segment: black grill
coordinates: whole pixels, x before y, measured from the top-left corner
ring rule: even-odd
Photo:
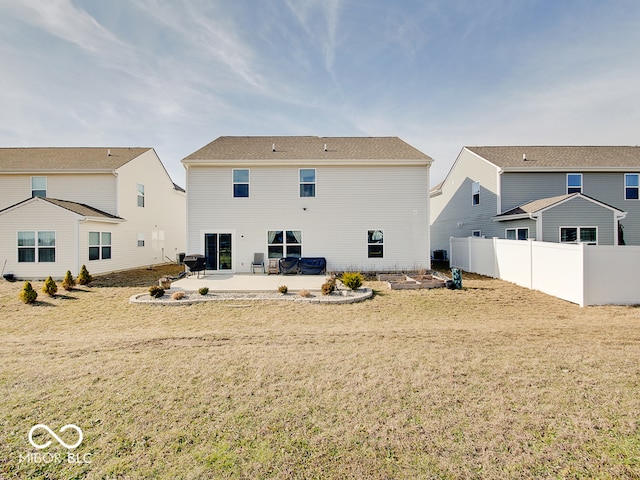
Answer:
[[[191,254],[185,256],[183,262],[189,269],[190,273],[198,272],[198,279],[199,277],[199,272],[205,270],[206,266],[206,256],[199,254]]]

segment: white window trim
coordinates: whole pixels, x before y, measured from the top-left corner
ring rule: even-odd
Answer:
[[[35,189],[33,187],[33,182],[34,178],[44,178],[45,183],[44,192],[45,192],[44,197],[48,196],[47,195],[48,189],[48,180],[47,176],[31,176],[30,182],[31,192],[31,197],[34,197],[33,193]]]
[[[588,244],[592,244],[595,242],[586,242],[580,241],[580,233],[581,229],[595,229],[596,233],[596,238],[595,245],[598,245],[599,239],[599,234],[598,227],[593,225],[583,225],[579,226],[569,225],[560,226],[558,231],[559,233],[559,243],[568,244],[582,244],[580,243]],[[562,229],[567,229],[569,228],[573,228],[577,229],[577,238],[575,242],[562,242]]]
[[[518,237],[518,231],[523,230],[527,231],[527,239],[529,239],[529,227],[512,227],[510,228],[505,228],[505,239],[508,239],[507,234],[507,232],[511,230],[515,231],[515,236],[516,238],[512,240],[519,240]]]
[[[137,196],[136,198],[137,206],[143,209],[146,205],[145,185],[141,183],[137,183],[136,186],[136,192]],[[140,198],[142,198],[142,205],[140,205]]]
[[[53,230],[20,230],[16,232],[16,263],[45,263],[49,264],[58,262],[57,247],[57,240],[58,238],[57,231]],[[55,242],[53,246],[38,246],[38,234],[41,232],[53,232],[54,236],[54,242]],[[21,232],[30,232],[34,233],[34,246],[18,246],[18,240],[19,242],[18,233]],[[39,262],[39,248],[54,248],[54,262]],[[34,262],[19,262],[19,250],[27,248],[33,248],[35,253],[34,258]]]
[[[625,201],[639,201],[640,199],[640,173],[625,173],[624,176],[623,193],[623,197]],[[627,177],[632,175],[638,177],[639,182],[639,186],[637,187],[627,187],[627,183],[626,181]],[[638,192],[639,194],[637,199],[631,199],[627,198],[626,192],[627,188],[638,188]]]
[[[87,247],[87,259],[92,262],[97,261],[109,261],[113,259],[113,231],[100,231],[92,230],[87,233],[87,238],[88,242]],[[90,259],[89,250],[92,247],[98,247],[99,257],[95,259]],[[107,246],[111,248],[111,253],[109,258],[104,259],[102,253],[102,248]],[[92,244],[90,240],[91,233],[99,233],[99,244]],[[111,242],[108,244],[102,244],[103,233],[109,233],[111,237]]]
[[[479,206],[481,202],[480,197],[481,190],[481,186],[480,182],[473,182],[472,185],[472,199],[471,205],[474,206]],[[476,203],[474,202],[474,198],[477,194],[478,198],[478,202]]]
[[[372,259],[383,259],[384,257],[384,250],[385,250],[384,246],[385,244],[384,240],[385,232],[384,234],[384,229],[367,229],[367,258]],[[368,240],[369,231],[380,231],[382,234],[382,242],[378,242],[370,243]],[[369,255],[369,246],[371,246],[372,245],[376,245],[374,246],[381,245],[382,247],[382,251],[383,253],[381,257],[373,257]]]
[[[313,198],[317,197],[317,169],[314,167],[308,167],[304,168],[298,168],[298,194],[299,198]],[[300,177],[302,170],[314,170],[314,182],[303,182]],[[314,185],[314,196],[303,197],[301,194],[301,185]]]
[[[304,240],[303,230],[300,228],[289,228],[285,229],[270,229],[266,231],[267,241],[267,258],[272,258],[268,256],[269,246],[282,246],[283,252],[281,258],[287,258],[287,247],[299,245],[301,253],[300,252],[300,257],[304,256],[303,255],[303,238]],[[300,243],[287,243],[286,238],[286,231],[293,232],[300,232],[300,236],[301,238]],[[282,243],[269,243],[269,231],[275,232],[282,231],[283,239]]]
[[[251,194],[250,182],[251,178],[251,173],[249,168],[233,168],[232,171],[232,190],[231,192],[232,198],[250,198]],[[245,197],[235,196],[235,192],[234,189],[235,185],[243,185],[246,184],[248,188],[248,193],[247,197]],[[248,174],[248,178],[247,182],[235,182],[234,179],[234,172],[237,171],[244,171],[246,170]]]
[[[577,173],[573,172],[571,173],[567,173],[565,179],[566,193],[569,194],[569,188],[576,188],[578,187],[569,186],[569,175],[576,175],[580,176],[580,192],[577,192],[578,193],[583,193],[584,189],[584,177],[582,173]],[[572,192],[572,193],[576,193],[576,192]]]

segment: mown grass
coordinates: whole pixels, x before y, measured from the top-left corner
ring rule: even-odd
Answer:
[[[92,286],[51,298],[40,293],[37,305],[23,305],[17,298],[21,284],[0,283],[0,428],[0,477],[5,478],[477,478],[640,478],[640,309],[629,307],[582,307],[496,280],[464,274],[464,290],[390,291],[382,283],[366,282],[377,291],[373,300],[349,305],[232,302],[166,307],[127,304],[127,300],[166,272],[158,270],[99,278]],[[43,422],[55,430],[71,422],[81,427],[85,438],[75,454],[90,454],[91,463],[36,463],[23,460],[33,450],[27,438],[30,427]],[[66,450],[54,443],[47,451],[66,455]]]

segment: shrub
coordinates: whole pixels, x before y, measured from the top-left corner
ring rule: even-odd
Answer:
[[[344,285],[352,290],[359,288],[363,283],[363,275],[359,272],[346,272],[342,274],[341,280]]]
[[[65,290],[69,291],[73,289],[73,288],[76,284],[76,280],[73,277],[70,271],[67,271],[65,276],[62,282],[62,286]]]
[[[202,287],[198,289],[198,293],[203,296],[207,295],[209,291],[209,288],[207,287]]]
[[[336,287],[336,279],[333,275],[327,281],[326,283],[322,284],[321,288],[322,294],[327,295],[328,295],[334,291],[335,291]]]
[[[58,290],[58,286],[53,278],[52,279],[50,274],[44,282],[44,284],[42,287],[42,291],[51,297],[55,295]]]
[[[185,292],[183,291],[175,291],[171,296],[172,299],[175,300],[180,300],[184,298],[185,296]]]
[[[93,278],[88,271],[85,265],[82,265],[82,266],[77,278],[77,283],[81,285],[89,285],[93,280]]]
[[[27,304],[34,303],[38,295],[38,294],[33,288],[30,282],[26,281],[19,295],[20,300]]]
[[[149,288],[149,293],[151,297],[156,298],[160,298],[165,294],[165,290],[162,287],[154,285]]]
[[[310,297],[311,295],[311,294],[308,290],[304,289],[300,290],[299,289],[298,295],[302,297]]]
[[[286,294],[288,291],[288,287],[286,285],[282,285],[278,287],[278,291],[282,294]]]

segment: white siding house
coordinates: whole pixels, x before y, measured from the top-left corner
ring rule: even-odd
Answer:
[[[429,242],[429,171],[431,158],[397,138],[247,137],[220,137],[184,159],[187,182],[187,254],[204,254],[207,258],[207,273],[249,272],[255,253],[263,254],[265,259],[287,257],[325,257],[329,271],[357,270],[362,271],[384,271],[430,267]]]
[[[42,278],[49,275],[60,279],[69,269],[75,277],[83,263],[93,273],[97,274],[163,263],[176,258],[176,254],[184,251],[185,237],[184,215],[186,199],[184,190],[173,183],[154,150],[148,148],[0,148],[0,190],[3,194],[0,200],[0,261],[6,274],[12,274],[17,278]]]

